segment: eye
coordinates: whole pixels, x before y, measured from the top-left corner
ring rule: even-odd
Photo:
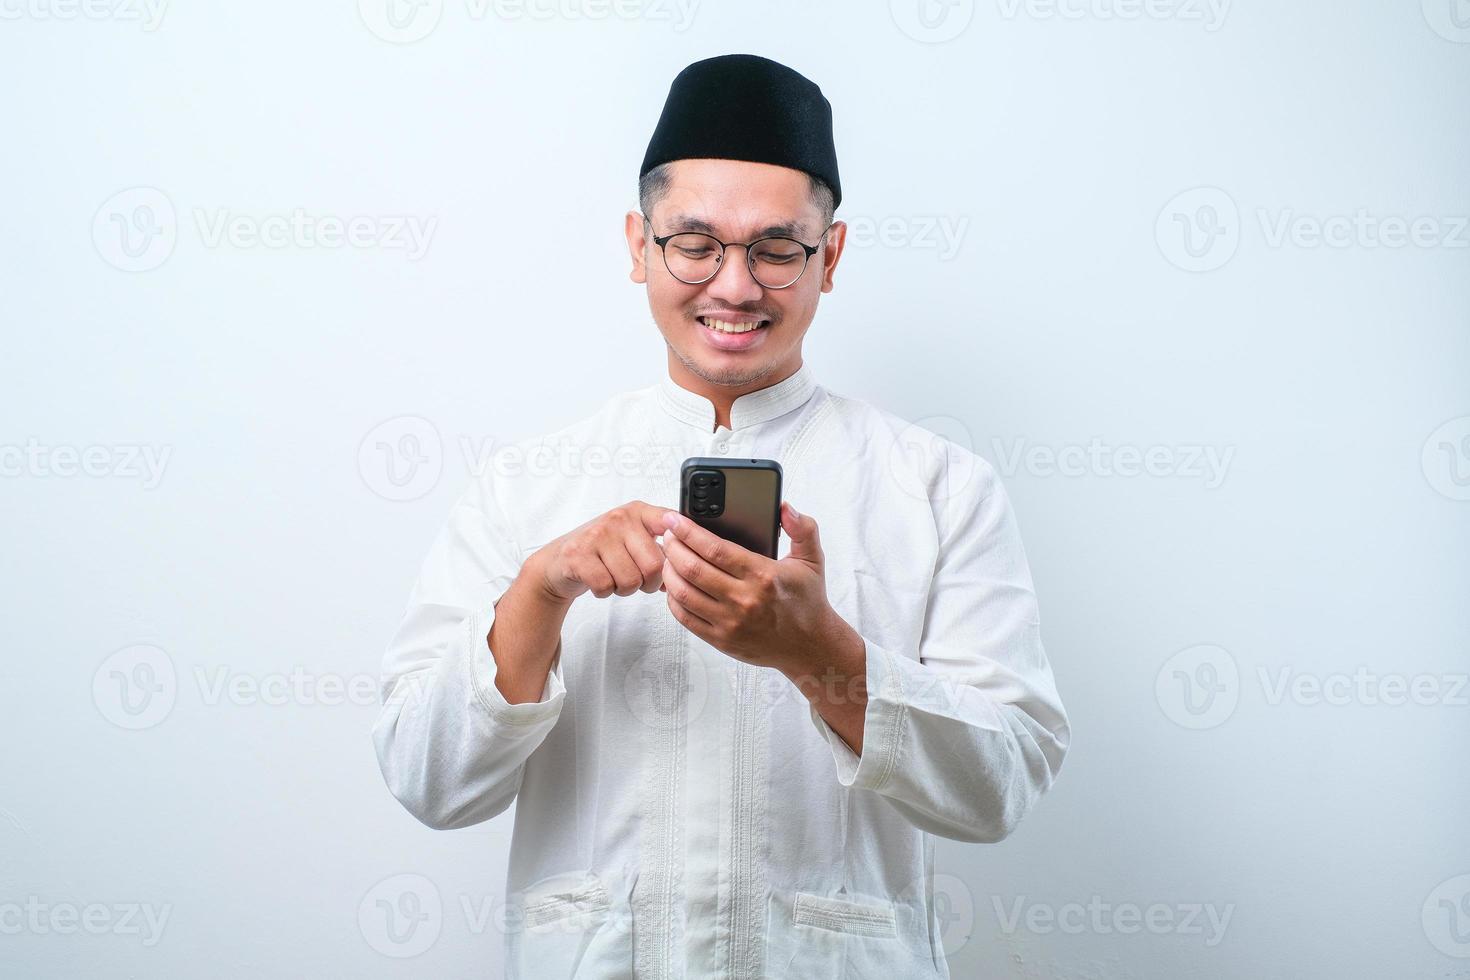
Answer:
[[[779,265],[789,263],[798,260],[804,254],[802,249],[793,244],[767,243],[756,250],[755,257],[757,261]]]

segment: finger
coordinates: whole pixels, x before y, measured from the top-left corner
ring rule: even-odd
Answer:
[[[694,614],[709,622],[713,622],[719,618],[722,605],[718,599],[706,593],[683,577],[672,562],[667,562],[663,570],[664,582],[669,597]]]
[[[667,601],[670,610],[675,619],[697,636],[709,642],[714,633],[712,624],[697,615],[681,604],[670,594]]]
[[[613,594],[617,584],[599,555],[592,554],[576,559],[573,563],[570,574],[571,578],[584,584],[595,598],[605,598]]]
[[[635,501],[632,506],[635,514],[651,537],[657,537],[666,533],[667,527],[663,521],[664,514],[678,513],[665,507],[661,507],[641,501]]]
[[[647,593],[658,591],[662,583],[662,573],[666,558],[665,554],[656,542],[645,535],[635,531],[629,534],[624,543],[630,555],[638,568],[641,580],[640,590]]]
[[[614,541],[599,554],[604,564],[615,583],[614,592],[620,596],[627,596],[638,590],[642,582],[641,573],[638,566],[621,541]]]
[[[791,541],[788,556],[816,564],[820,566],[823,562],[823,553],[816,521],[811,516],[801,514],[788,502],[783,502],[782,517],[782,526]]]
[[[664,553],[670,563],[683,579],[718,601],[723,600],[735,593],[740,583],[721,569],[710,563],[672,533],[665,541]]]
[[[711,564],[737,579],[742,578],[753,566],[753,559],[760,557],[746,549],[717,535],[698,525],[683,515],[671,512],[664,519],[672,534]]]

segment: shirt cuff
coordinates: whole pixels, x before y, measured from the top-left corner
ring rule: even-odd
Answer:
[[[864,636],[867,701],[864,717],[862,755],[855,753],[821,716],[814,705],[808,706],[812,721],[828,743],[833,754],[838,781],[845,787],[879,790],[888,782],[899,760],[900,733],[905,707],[902,694],[902,674],[895,664],[891,663],[891,654]]]
[[[537,702],[509,703],[494,682],[499,669],[486,639],[494,622],[494,603],[508,585],[507,581],[493,595],[484,612],[471,615],[466,622],[464,641],[468,647],[468,665],[473,687],[480,702],[496,722],[507,725],[532,725],[556,718],[560,711],[566,692],[561,664],[560,642],[540,698]]]

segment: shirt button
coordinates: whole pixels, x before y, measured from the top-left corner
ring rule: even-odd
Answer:
[[[729,451],[729,446],[728,442],[722,441],[716,444],[717,451],[721,454],[727,454]]]

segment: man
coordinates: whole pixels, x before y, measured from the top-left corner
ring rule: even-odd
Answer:
[[[521,446],[525,465],[489,468],[464,494],[429,554],[383,668],[384,709],[373,732],[387,786],[415,817],[435,829],[476,825],[518,801],[507,885],[507,977],[947,977],[932,886],[932,835],[968,841],[1000,841],[1052,782],[1065,753],[1070,730],[1041,642],[1032,581],[1007,496],[988,465],[968,451],[816,383],[801,351],[821,293],[831,291],[845,236],[829,104],[815,83],[764,57],[733,55],[696,62],[677,75],[640,171],[640,211],[626,217],[633,281],[643,285],[668,350],[666,378],[609,399],[594,416]],[[773,560],[728,543],[677,514],[678,464],[689,455],[776,459],[784,469],[786,554]]]

